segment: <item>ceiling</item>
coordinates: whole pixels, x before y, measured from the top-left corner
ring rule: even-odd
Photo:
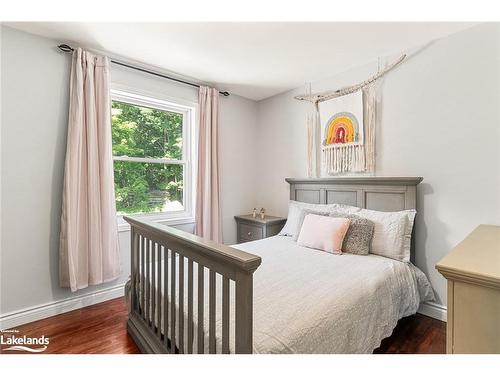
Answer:
[[[286,23],[81,23],[49,22],[39,23],[30,22],[26,23],[7,23],[8,26],[61,41],[103,51],[194,79],[194,80],[213,84],[220,89],[254,100],[260,100],[311,82],[330,77],[354,67],[376,60],[380,56],[395,54],[471,27],[474,23],[381,23],[355,23],[351,22],[311,23],[298,22]]]

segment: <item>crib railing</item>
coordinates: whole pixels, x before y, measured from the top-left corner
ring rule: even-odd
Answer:
[[[131,227],[131,262],[130,309],[128,323],[128,331],[143,353],[205,353],[205,336],[208,336],[208,353],[216,353],[217,349],[216,341],[221,342],[219,352],[226,354],[230,352],[230,329],[234,329],[234,353],[252,353],[253,335],[253,272],[260,266],[261,258],[255,255],[213,242],[168,226],[130,217],[124,217]],[[220,310],[216,307],[217,299],[216,277],[222,278],[222,296]],[[220,337],[217,337],[216,327],[217,311],[222,325]],[[208,310],[208,334],[206,334],[204,313]],[[230,284],[234,286],[234,301],[230,292]],[[205,282],[205,272],[208,272],[208,286]],[[233,321],[229,315],[234,311]],[[196,301],[193,297],[196,288]],[[234,321],[234,328],[229,324]],[[194,286],[196,274],[197,280]],[[233,303],[234,309],[230,308]]]

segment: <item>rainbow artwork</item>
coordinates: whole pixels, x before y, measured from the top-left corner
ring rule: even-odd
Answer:
[[[338,112],[331,117],[325,124],[323,146],[339,144],[358,143],[362,143],[362,129],[355,115],[351,112]]]
[[[363,172],[365,168],[364,124],[363,93],[360,89],[357,92],[339,97],[334,99],[321,102],[319,106],[319,116],[321,127],[321,133],[317,136],[321,138],[321,158],[322,174],[333,175],[346,173]]]

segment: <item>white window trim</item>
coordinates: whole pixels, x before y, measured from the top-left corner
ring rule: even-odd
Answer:
[[[114,156],[113,161],[118,160],[134,162],[141,162],[174,164],[183,165],[184,177],[184,190],[183,194],[184,204],[184,210],[180,211],[130,214],[124,215],[147,219],[153,222],[161,222],[169,225],[190,224],[195,223],[194,206],[195,193],[194,190],[195,180],[194,176],[195,170],[194,162],[195,144],[196,104],[182,100],[168,99],[161,99],[156,95],[144,92],[123,86],[113,85],[111,91],[111,100],[114,100],[135,105],[183,114],[183,156],[182,160],[163,159],[153,159],[136,157],[120,156]],[[130,225],[123,219],[123,215],[117,213],[118,227],[119,232],[130,231]]]

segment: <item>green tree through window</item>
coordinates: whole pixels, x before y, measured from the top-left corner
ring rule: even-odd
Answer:
[[[172,211],[183,210],[183,164],[169,163],[163,159],[177,160],[181,161],[183,157],[183,115],[179,113],[166,111],[144,107],[117,101],[112,101],[112,135],[113,145],[115,190],[117,211],[121,213],[142,213]],[[128,160],[122,157],[141,158],[140,160]]]

